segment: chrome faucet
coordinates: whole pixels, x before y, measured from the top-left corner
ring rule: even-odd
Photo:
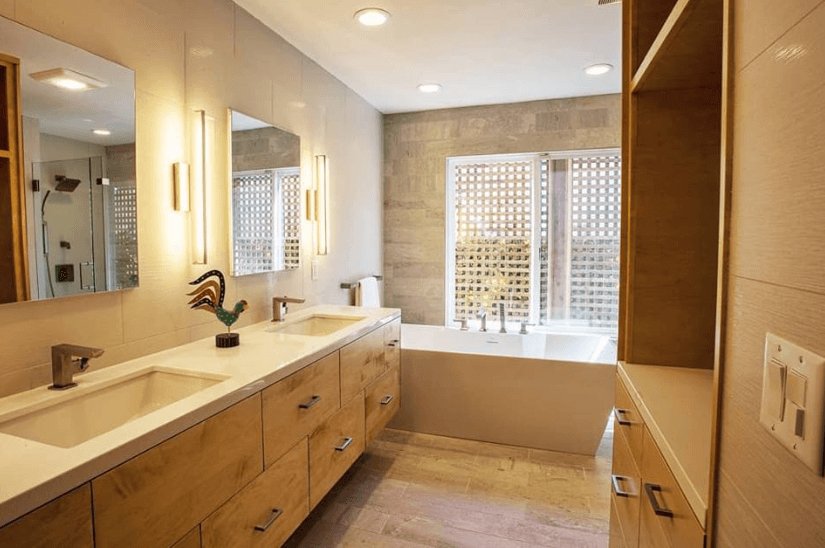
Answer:
[[[104,349],[67,344],[60,344],[51,347],[53,384],[47,388],[54,390],[64,390],[76,386],[72,379],[75,372],[83,372],[87,370],[89,366],[89,360],[100,356],[104,353]]]
[[[526,321],[522,321],[520,325],[520,327],[519,334],[524,335],[528,334],[529,333],[527,329],[527,327],[532,324],[530,324]]]
[[[507,333],[506,328],[506,319],[505,304],[502,300],[502,302],[498,303],[499,313],[500,324],[500,328],[499,333],[503,334]]]
[[[460,330],[463,331],[468,331],[469,329],[468,325],[468,321],[465,317],[464,319],[456,319],[452,321],[455,323],[459,323],[460,325]]]
[[[288,311],[287,303],[304,303],[305,299],[294,298],[285,296],[281,297],[276,296],[272,298],[273,316],[272,322],[278,322],[286,320],[286,315]]]
[[[481,332],[487,332],[486,323],[487,313],[485,307],[481,306],[477,315],[480,320],[481,324],[479,330]]]

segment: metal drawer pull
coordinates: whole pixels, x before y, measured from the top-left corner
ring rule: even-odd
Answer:
[[[670,517],[672,518],[674,514],[670,509],[660,506],[655,493],[663,491],[660,485],[648,483],[644,483],[644,488],[652,508],[657,516]]]
[[[397,342],[394,341],[387,344],[388,347],[395,347],[397,346]]]
[[[388,405],[394,399],[394,395],[389,394],[389,395],[384,396],[380,402],[381,405]]]
[[[270,518],[264,524],[260,525],[255,525],[254,528],[255,531],[264,532],[283,514],[283,510],[277,508],[273,508]]]
[[[615,419],[619,425],[624,426],[629,426],[633,423],[629,419],[623,418],[629,411],[626,409],[618,408],[614,408],[614,415]]]
[[[308,409],[315,405],[321,400],[321,396],[319,395],[313,395],[310,400],[304,403],[299,404],[299,408],[304,409]]]
[[[621,482],[630,482],[630,478],[623,476],[615,475],[611,475],[612,488],[616,496],[623,497],[628,497],[636,495],[633,492],[625,490],[621,488]]]
[[[335,447],[336,452],[337,451],[342,452],[348,448],[352,443],[354,438],[350,437],[346,437],[341,445]]]

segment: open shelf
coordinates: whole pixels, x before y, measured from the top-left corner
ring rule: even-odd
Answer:
[[[718,88],[721,77],[722,61],[720,53],[722,41],[722,0],[678,0],[663,25],[632,78],[631,85],[631,92],[694,88]]]

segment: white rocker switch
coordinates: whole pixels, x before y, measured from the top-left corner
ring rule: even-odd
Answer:
[[[776,420],[782,422],[784,418],[785,398],[787,367],[777,360],[773,359],[767,363],[765,383],[766,387],[764,396],[765,400],[764,403],[767,413]]]
[[[807,378],[792,369],[787,377],[786,393],[785,398],[799,407],[805,408],[806,400]]]

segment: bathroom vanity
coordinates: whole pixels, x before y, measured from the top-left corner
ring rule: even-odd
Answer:
[[[176,546],[281,545],[300,524],[396,412],[399,406],[400,310],[321,306],[305,309],[279,324],[267,322],[241,329],[242,345],[232,349],[217,349],[210,338],[77,377],[76,400],[108,389],[114,381],[146,371],[195,376],[215,381],[192,394],[79,443],[68,440],[58,446],[4,433],[4,425],[22,413],[38,413],[70,396],[38,389],[0,400],[0,443],[3,447],[4,465],[0,475],[0,546],[121,546],[125,545]]]

